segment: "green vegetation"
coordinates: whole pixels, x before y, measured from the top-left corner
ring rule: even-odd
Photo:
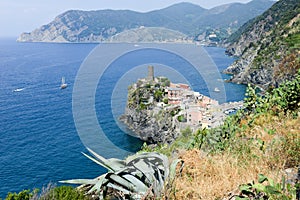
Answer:
[[[161,102],[163,99],[164,95],[164,91],[160,89],[159,89],[155,91],[154,94],[154,98],[156,102]]]
[[[166,78],[160,77],[158,77],[158,82],[153,83],[153,82],[145,80],[146,81],[138,80],[136,88],[132,86],[134,85],[128,87],[128,100],[127,100],[129,109],[130,108],[136,108],[140,110],[145,110],[154,105],[155,102],[163,102],[168,105],[168,100],[165,95],[165,87],[166,89],[167,85],[170,85],[170,81]]]
[[[286,183],[284,176],[281,183],[275,183],[273,179],[268,178],[265,176],[261,174],[259,174],[258,183],[254,183],[254,182],[246,184],[244,184],[239,187],[242,194],[235,198],[238,200],[249,200],[249,198],[256,199],[266,199],[275,200],[279,199],[284,200],[295,199],[296,195],[296,187],[292,187],[290,183]],[[264,184],[262,183],[266,182],[269,184]]]
[[[56,187],[50,185],[50,184],[46,187],[48,188],[44,188],[41,192],[37,189],[36,189],[32,191],[28,190],[24,190],[18,193],[8,193],[7,198],[6,196],[5,200],[87,200],[91,199],[82,192],[70,186],[62,186]]]
[[[162,81],[162,86],[165,87],[169,87],[170,85],[170,80],[167,78],[160,78],[161,83]]]
[[[241,199],[252,199],[259,196],[264,199],[295,199],[297,187],[300,188],[294,183],[287,184],[281,170],[288,168],[296,168],[300,166],[300,84],[300,69],[295,79],[287,81],[278,87],[267,92],[263,95],[257,92],[258,90],[249,86],[247,90],[245,102],[245,109],[238,112],[234,115],[228,117],[222,126],[212,129],[197,130],[194,134],[189,130],[183,130],[184,134],[169,145],[160,145],[154,148],[150,148],[146,145],[144,145],[143,151],[155,151],[163,153],[167,155],[172,155],[181,149],[187,151],[180,156],[185,162],[185,166],[182,176],[176,179],[173,191],[176,191],[171,198],[181,199],[192,198],[205,198],[209,199],[222,198],[229,190],[233,191],[238,185],[242,192],[233,194]],[[245,180],[252,180],[259,174],[265,174],[270,177],[262,180],[261,175],[258,183],[245,183]],[[193,187],[200,188],[200,191],[193,189]],[[220,187],[214,187],[217,182]]]
[[[40,197],[39,200],[54,200],[52,199],[59,200],[89,200],[90,198],[84,195],[84,192],[78,190],[70,186],[59,186],[61,187],[56,187],[52,189],[48,192]]]
[[[259,27],[258,24],[262,22],[264,19],[267,23],[265,29],[266,33],[268,31],[275,26],[275,31],[273,32],[280,33],[280,31],[284,31],[288,22],[295,17],[296,17],[299,12],[299,5],[297,1],[298,0],[283,0],[285,1],[280,1],[276,2],[273,6],[262,14],[250,20],[242,26],[227,39],[228,44],[229,43],[233,43],[239,41],[243,34],[245,34],[251,32],[255,27]],[[294,25],[296,26],[299,22],[296,22]],[[280,28],[284,28],[284,30],[280,30]],[[264,40],[260,40],[260,42],[262,41]]]
[[[243,60],[247,60],[248,64],[245,65],[246,69],[241,73],[246,73],[244,82],[251,82],[255,84],[259,84],[266,89],[270,86],[276,86],[286,80],[290,80],[294,78],[300,68],[300,19],[299,15],[300,11],[300,5],[298,0],[282,0],[277,2],[268,10],[261,15],[243,25],[240,29],[230,36],[226,41],[232,45],[228,50],[229,54],[237,55],[241,57],[241,61],[238,61],[239,64],[243,63]],[[235,52],[235,46],[239,46],[240,44],[241,52]]]
[[[32,191],[28,190],[24,190],[18,193],[8,193],[7,198],[6,196],[6,200],[29,200],[39,192],[36,190]]]
[[[163,101],[164,104],[168,104],[168,99],[166,98],[164,98]]]
[[[253,88],[249,85],[247,89],[244,104],[245,109],[239,111],[234,115],[228,117],[222,126],[208,130],[207,129],[199,130],[193,135],[193,147],[201,147],[205,144],[207,148],[215,150],[223,150],[229,147],[232,142],[236,142],[237,134],[241,135],[244,132],[252,127],[260,117],[277,117],[290,116],[298,119],[300,104],[300,71],[299,69],[298,74],[294,80],[283,83],[279,87],[268,92],[264,95],[257,93],[257,88]],[[300,164],[300,154],[294,158],[298,161],[294,163],[295,165]],[[274,130],[269,130],[268,134],[274,134]],[[292,145],[300,151],[299,145]],[[284,139],[288,139],[289,135]],[[202,139],[205,138],[205,143]],[[294,150],[289,152],[296,152]]]
[[[186,120],[184,116],[182,115],[181,115],[177,117],[177,120],[180,122],[186,122]]]

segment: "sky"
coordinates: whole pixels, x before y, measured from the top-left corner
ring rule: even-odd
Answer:
[[[245,3],[249,2],[251,0],[148,0],[150,1],[142,0],[0,0],[0,37],[16,37],[23,32],[29,32],[41,26],[50,22],[58,15],[68,10],[74,9],[85,10],[117,9],[127,9],[141,12],[145,12],[163,8],[179,2],[190,2],[201,6],[208,9],[219,5],[236,2]]]

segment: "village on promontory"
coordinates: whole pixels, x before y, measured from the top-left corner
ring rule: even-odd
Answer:
[[[188,84],[180,83],[173,83],[166,77],[154,77],[154,66],[148,66],[148,74],[146,78],[139,79],[137,82],[128,87],[128,97],[124,115],[120,116],[120,120],[126,124],[130,130],[131,130],[142,140],[153,144],[162,143],[169,143],[179,136],[182,130],[189,128],[193,131],[200,129],[211,128],[216,127],[222,124],[227,115],[243,107],[243,102],[232,102],[220,104],[218,101],[192,90]]]

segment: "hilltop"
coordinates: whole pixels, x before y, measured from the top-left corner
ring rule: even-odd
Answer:
[[[287,79],[292,79],[295,75],[300,67],[300,12],[300,5],[298,0],[282,0],[277,2],[269,9],[261,15],[243,25],[238,31],[230,36],[227,40],[227,54],[239,57],[239,59],[228,68],[225,72],[233,74],[232,81],[238,83],[250,83],[258,85],[262,88],[266,89],[270,87],[276,87],[282,82]]]
[[[158,42],[188,42],[188,36],[180,32],[165,28],[157,27],[139,27],[141,28],[132,29],[119,33],[111,37],[110,36],[109,42],[117,42],[115,43],[121,42],[132,43],[139,42],[137,43]]]
[[[127,10],[101,10],[93,11],[71,10],[65,12],[56,17],[53,21],[36,29],[29,33],[22,33],[17,40],[20,42],[95,42],[110,41],[111,37],[122,32],[143,27],[161,27],[180,32],[188,36],[189,38],[201,41],[217,42],[228,36],[248,20],[260,14],[271,6],[275,2],[268,0],[254,0],[246,4],[235,3],[225,5],[210,9],[205,9],[197,5],[189,3],[183,3],[175,4],[169,7],[144,13]]]

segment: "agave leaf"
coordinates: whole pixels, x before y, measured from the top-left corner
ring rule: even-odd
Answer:
[[[113,158],[109,159],[106,159],[95,152],[89,148],[87,146],[87,149],[99,162],[104,164],[105,165],[104,167],[108,169],[109,168],[113,171],[117,171],[123,168],[124,166],[125,168],[125,162],[121,160]]]
[[[129,156],[125,159],[126,165],[127,165],[134,160],[139,159],[140,159],[142,156],[143,158],[145,153],[139,153]]]
[[[164,182],[161,172],[161,170],[157,169],[158,176],[158,180],[161,188],[164,184]]]
[[[83,184],[92,185],[97,183],[97,180],[95,179],[71,179],[73,180],[68,180],[58,181],[61,183],[76,184]]]
[[[105,183],[109,180],[105,179],[106,174],[104,174],[99,177],[98,178],[97,183],[86,193],[89,194],[90,194],[95,191],[98,193],[100,193],[102,187],[104,183]]]
[[[146,193],[148,190],[149,189],[148,186],[136,177],[130,174],[126,174],[122,176],[124,178],[135,185],[138,191],[142,193]]]
[[[107,187],[109,187],[119,191],[123,192],[123,193],[128,195],[132,193],[128,190],[124,188],[110,182],[107,184]]]
[[[100,165],[105,168],[109,170],[110,171],[114,171],[113,167],[112,169],[108,162],[101,162],[90,156],[82,152],[83,155],[89,159],[93,161],[99,165]]]
[[[150,165],[150,162],[153,166],[154,165],[160,169],[162,169],[164,172],[164,177],[167,177],[169,174],[169,163],[168,159],[165,155],[156,153],[155,152],[151,152],[149,153],[142,153],[131,156],[126,159],[126,163],[129,165],[132,165],[132,162],[142,159],[148,164]]]
[[[122,192],[124,193],[122,194],[130,195],[130,199],[136,200],[140,200],[142,199],[144,194],[140,193],[133,193],[128,190],[117,185],[112,183],[109,183],[107,186],[114,189],[119,191]]]
[[[145,161],[139,160],[138,162],[134,163],[132,163],[134,167],[142,173],[144,174],[148,181],[147,182],[148,186],[150,186],[153,182],[155,179],[154,174],[155,172],[152,167],[144,162]]]
[[[111,162],[115,169],[118,165],[119,169],[120,169],[124,168],[126,165],[126,164],[124,160],[117,159],[115,158],[111,158],[107,160],[110,162]]]
[[[135,192],[139,192],[137,190],[137,186],[136,186],[132,183],[122,177],[112,173],[108,173],[106,176],[106,178],[111,180],[115,182],[119,185],[124,187],[131,191]]]
[[[144,196],[145,195],[137,194],[131,194],[130,198],[134,200],[138,200],[145,199]]]
[[[164,185],[164,181],[163,181],[161,173],[159,169],[158,168],[155,170],[157,173],[157,177],[154,183],[154,188],[153,186],[154,192],[155,194],[159,196],[160,196],[160,194],[162,190]]]
[[[174,180],[176,173],[176,168],[179,162],[180,163],[181,161],[180,172],[184,166],[184,161],[180,159],[177,159],[173,161],[170,166],[170,171],[169,180],[172,181]]]
[[[164,165],[168,166],[168,159],[165,155],[156,153],[157,152],[143,152],[145,153],[141,153],[130,156],[125,160],[126,164],[127,164],[133,161],[134,160],[144,158],[150,158],[152,157],[157,158],[161,160],[163,164]]]
[[[93,187],[86,193],[90,194],[94,192],[98,194],[100,199],[104,199],[108,188],[119,191],[130,196],[131,199],[141,199],[145,195],[151,190],[151,195],[153,191],[155,195],[159,196],[165,184],[164,182],[169,175],[170,171],[168,158],[165,155],[156,153],[155,152],[138,154],[128,157],[125,161],[113,158],[107,159],[99,155],[91,149],[87,148],[92,156],[90,156],[84,153],[82,154],[94,162],[109,170],[111,172],[101,175],[100,177],[91,180],[87,179],[81,179],[65,181],[60,182],[88,185],[93,185]],[[181,161],[177,160],[170,167],[176,169],[176,165]],[[170,173],[175,174],[175,171]]]

